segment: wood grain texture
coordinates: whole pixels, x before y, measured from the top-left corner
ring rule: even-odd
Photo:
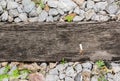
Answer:
[[[21,23],[17,24],[11,23],[13,24],[4,23],[0,23],[0,61],[37,61],[35,62],[44,61],[59,61],[63,58],[64,58],[69,61],[77,61],[96,60],[100,59],[109,60],[119,60],[120,58],[120,22],[116,22],[112,21],[111,22],[97,23],[92,22],[82,23],[76,23],[78,22],[72,23]],[[79,44],[82,44],[83,48],[83,54],[80,54],[80,51]]]

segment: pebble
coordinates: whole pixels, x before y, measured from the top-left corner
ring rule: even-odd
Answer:
[[[74,67],[77,73],[78,73],[82,71],[82,65],[80,64],[78,64]]]
[[[0,2],[0,6],[1,5],[3,9],[5,9],[7,5],[7,2],[5,0],[1,0]]]
[[[120,81],[120,72],[119,72],[114,75],[114,79],[112,80],[116,81]]]
[[[58,3],[60,3],[56,0],[48,0],[48,2],[47,2],[49,7],[57,8],[58,7]]]
[[[8,16],[8,22],[13,22],[14,18],[10,16]]]
[[[65,81],[74,81],[74,79],[70,77],[65,77]]]
[[[2,14],[3,13],[3,9],[0,5],[0,14]]]
[[[92,9],[93,8],[95,4],[94,1],[90,0],[88,0],[86,4],[87,4],[86,7],[87,5],[87,9]]]
[[[46,79],[45,81],[58,81],[59,79],[60,78],[56,75],[48,75],[47,74]]]
[[[7,2],[7,8],[8,10],[17,8],[18,7],[18,3],[17,3],[13,1],[8,0],[10,1]]]
[[[113,4],[109,4],[106,8],[106,11],[110,14],[116,14],[118,10],[118,5],[114,3]]]
[[[58,71],[55,67],[53,70],[52,68],[49,72],[50,75],[58,75]]]
[[[74,81],[82,81],[82,77],[80,73],[79,73],[75,76]]]
[[[53,22],[54,20],[52,16],[48,16],[46,20],[48,22]]]
[[[55,9],[50,9],[49,11],[49,15],[56,16],[54,15],[58,15],[58,11]]]
[[[93,76],[91,79],[91,81],[98,81],[98,76]]]
[[[85,16],[86,20],[90,20],[93,16],[95,13],[96,12],[92,9],[88,10],[86,13],[85,11]]]
[[[3,11],[5,12],[1,15],[2,21],[7,21],[8,17],[8,12],[7,11]]]
[[[64,79],[66,75],[62,73],[60,73],[59,76],[60,79]]]
[[[37,22],[38,21],[38,17],[31,17],[33,18],[28,18],[28,21],[31,22]]]
[[[80,12],[80,8],[78,7],[76,7],[74,11],[74,13],[78,14],[79,16]]]
[[[18,15],[20,16],[19,17],[21,20],[22,21],[26,22],[28,20],[27,15],[26,13],[22,13]]]
[[[75,73],[75,72],[73,68],[74,67],[67,67],[66,72],[66,76],[72,77]]]
[[[84,16],[75,16],[73,19],[73,21],[77,21],[75,22],[82,21],[84,18]]]
[[[39,16],[38,21],[42,22],[46,20],[48,16],[48,13],[47,12],[43,10]]]
[[[18,17],[14,19],[14,22],[19,23],[17,22],[21,22],[21,19]]]
[[[92,68],[92,64],[89,62],[85,62],[87,63],[82,63],[83,70],[84,69],[86,69],[91,70]]]
[[[19,15],[19,13],[17,9],[13,9],[9,10],[9,16],[14,17],[18,17]]]

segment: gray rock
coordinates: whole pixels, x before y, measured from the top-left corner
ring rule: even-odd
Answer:
[[[120,64],[119,64],[112,62],[111,64],[112,68],[115,73],[120,72]]]
[[[84,16],[75,16],[73,19],[73,21],[82,21],[84,18]]]
[[[28,18],[27,19],[27,14],[26,13],[22,13],[18,15],[20,16],[19,17],[22,21],[27,22]]]
[[[103,2],[99,2],[95,4],[94,9],[97,13],[98,12],[104,10],[105,10],[106,6],[108,5],[107,1]]]
[[[92,68],[92,64],[89,62],[85,62],[87,63],[82,63],[83,70],[84,69],[86,69],[91,70]]]
[[[49,72],[50,75],[58,75],[58,71],[55,67],[53,70],[52,68]]]
[[[8,0],[7,7],[8,11],[10,9],[14,9],[18,7],[18,3],[17,2],[9,1]]]
[[[74,79],[70,77],[65,77],[65,81],[74,81]]]
[[[9,14],[11,17],[15,17],[19,16],[19,14],[17,9],[11,9],[10,11],[9,9]]]
[[[1,15],[2,21],[7,21],[8,17],[8,12],[7,11],[3,11],[5,12]]]
[[[13,72],[18,68],[16,66],[12,66],[9,72],[8,71],[8,75],[13,75]]]
[[[57,68],[59,72],[61,72],[66,69],[66,68],[68,65],[68,63],[64,63],[66,64],[60,64],[55,67]]]
[[[6,74],[4,72],[6,68],[5,67],[1,67],[3,68],[0,68],[0,75],[2,74]]]
[[[64,79],[65,78],[65,74],[61,73],[60,72],[59,77],[60,79]]]
[[[106,8],[106,11],[110,14],[116,14],[117,13],[119,6],[118,8],[118,4],[117,6],[114,2],[113,4],[109,4]]]
[[[46,21],[49,22],[53,22],[54,20],[52,16],[48,16]]]
[[[21,5],[17,7],[17,9],[19,13],[23,13],[23,6]]]
[[[31,0],[22,0],[22,5],[24,5],[25,6],[30,4],[31,2]]]
[[[7,2],[5,0],[1,0],[3,1],[0,1],[0,5],[1,5],[3,9],[5,9],[7,5]]]
[[[35,8],[35,3],[30,0],[27,0],[26,1],[24,0],[22,1],[22,3],[24,7],[24,10],[25,12],[30,13]],[[28,2],[27,2],[28,1]]]
[[[108,0],[106,1],[110,4],[114,2],[116,0]]]
[[[3,13],[3,9],[0,5],[0,14],[2,14]]]
[[[38,17],[31,17],[33,18],[29,18],[28,21],[31,22],[37,22],[38,21]]]
[[[78,73],[82,71],[82,65],[80,64],[78,64],[74,67],[77,73]]]
[[[18,17],[14,19],[14,22],[19,23],[17,22],[21,22],[21,19]]]
[[[40,7],[41,6],[37,7],[37,14],[40,14],[42,12],[42,8]]]
[[[29,13],[29,17],[37,17],[38,15],[36,8],[34,9]]]
[[[58,6],[58,1],[56,0],[48,0],[47,4],[48,4],[49,7],[57,8]]]
[[[64,11],[62,9],[58,8],[57,10],[60,15],[64,15]]]
[[[74,81],[82,81],[82,77],[80,73],[79,73],[75,76]]]
[[[91,81],[98,81],[98,76],[93,76],[91,79]]]
[[[66,72],[66,76],[73,77],[73,76],[75,73],[74,69],[72,68],[74,67],[67,67]]]
[[[49,15],[53,15],[54,17],[54,15],[58,15],[58,11],[55,9],[50,9],[49,11]]]
[[[90,20],[95,13],[96,12],[92,9],[88,10],[86,13],[85,11],[85,16],[86,20]]]
[[[76,7],[74,11],[74,13],[78,14],[79,16],[80,12],[80,8],[78,7]]]
[[[102,22],[100,21],[104,22],[102,21],[107,21],[111,18],[109,16],[99,15],[94,15],[92,18],[92,20]]]
[[[59,0],[59,2],[58,7],[62,9],[62,10],[66,12],[72,10],[76,7],[77,7],[77,3],[76,5],[72,0]]]
[[[92,0],[95,2],[100,2],[102,0]]]
[[[95,4],[94,1],[90,0],[88,0],[86,4],[87,4],[86,7],[87,5],[87,9],[89,9],[93,8]]]
[[[46,69],[47,67],[47,63],[41,63],[40,67]]]
[[[56,75],[46,75],[46,80],[44,81],[58,81],[59,79],[60,78]]]
[[[54,21],[58,21],[60,18],[60,16],[58,15],[53,18]]]
[[[14,18],[10,16],[8,16],[8,22],[13,22]]]
[[[38,21],[42,22],[46,20],[48,16],[48,14],[44,9],[39,16],[39,17]]]
[[[114,75],[110,73],[107,73],[107,78],[109,78],[113,79],[114,77]]]
[[[116,81],[120,81],[120,72],[119,72],[114,75],[114,79],[112,80]]]

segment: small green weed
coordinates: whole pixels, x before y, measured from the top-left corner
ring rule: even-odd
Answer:
[[[67,62],[63,57],[60,63],[63,64],[67,63]]]
[[[98,67],[99,68],[103,68],[101,67],[105,66],[105,62],[101,60],[100,60],[95,63]]]
[[[44,2],[42,1],[44,0],[34,0],[35,3],[43,9],[45,6]]]

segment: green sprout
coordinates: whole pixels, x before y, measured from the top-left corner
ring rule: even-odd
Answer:
[[[105,65],[104,61],[100,60],[96,62],[96,65],[100,68],[102,68],[104,65],[105,67]]]
[[[43,9],[45,6],[44,2],[42,1],[44,0],[35,0],[33,1]]]
[[[1,74],[0,77],[0,81],[1,81],[6,78],[9,78],[9,75],[7,74]]]
[[[72,22],[72,21],[74,17],[69,15],[68,14],[65,18],[66,21],[71,22]]]
[[[63,57],[60,63],[62,64],[65,64],[67,62]]]

